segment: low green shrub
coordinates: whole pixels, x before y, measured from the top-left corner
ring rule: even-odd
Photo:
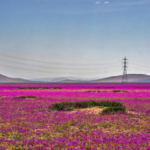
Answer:
[[[53,87],[50,89],[61,89],[61,87]]]
[[[126,109],[126,108],[122,106],[123,107],[109,107],[103,110],[102,113],[103,114],[109,114],[115,112],[119,112],[120,111],[125,113]]]
[[[67,111],[73,111],[75,108],[73,106],[69,106],[64,109]]]
[[[50,89],[47,87],[18,87],[18,89]]]
[[[96,104],[99,106],[110,107],[119,107],[123,106],[121,103],[117,102],[103,101]]]
[[[121,92],[121,90],[114,90],[111,92]]]
[[[63,104],[61,103],[55,103],[55,105],[54,103],[52,107],[49,106],[49,110],[52,109],[52,110],[56,110],[60,111],[63,110]]]
[[[74,104],[76,108],[86,108],[91,107],[96,105],[94,103],[96,102],[90,101],[86,101],[88,102],[75,102]]]
[[[125,108],[121,103],[117,102],[103,101],[99,102],[95,101],[82,101],[80,102],[69,102],[55,103],[51,106],[48,107],[49,111],[52,110],[56,110],[60,111],[67,110],[72,110],[76,108],[88,108],[96,106],[98,106],[102,108],[103,107],[107,107],[111,109],[109,110],[110,109],[106,110],[107,113],[107,111],[111,111],[113,109],[114,111],[118,111],[116,110],[120,109],[125,111],[124,107]]]
[[[94,90],[96,91],[85,91],[85,93],[91,93],[100,92],[102,91],[98,91]]]
[[[114,90],[111,92],[127,92],[129,91],[123,90]]]
[[[19,100],[19,98],[23,99],[28,98],[37,98],[34,96],[19,96],[14,98],[18,98]]]
[[[73,103],[67,102],[63,102],[61,103],[56,103],[51,106],[53,107],[49,107],[49,109],[61,111],[62,110],[64,110],[69,107],[73,107]]]

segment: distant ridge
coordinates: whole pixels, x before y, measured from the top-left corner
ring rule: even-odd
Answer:
[[[0,83],[22,83],[31,82],[31,81],[19,78],[13,78],[5,76],[0,74]]]
[[[128,74],[128,82],[132,82],[139,83],[144,82],[142,83],[149,82],[150,82],[150,76],[149,75],[141,74]],[[94,80],[91,82],[95,83],[96,81],[96,83],[111,82],[118,82],[116,83],[121,82],[122,82],[122,75],[117,75],[119,76],[113,76],[101,79]]]
[[[122,81],[122,75],[117,75],[119,76],[113,76],[100,79],[85,79],[81,78],[67,77],[63,77],[45,78],[33,80],[36,81],[44,82],[57,83],[121,83]],[[137,83],[146,83],[150,82],[150,77],[149,75],[141,74],[128,74],[128,82],[131,83],[129,82],[134,83],[134,82]]]
[[[34,79],[28,80],[20,78],[13,78],[5,76],[0,74],[0,83],[121,83],[122,81],[122,75],[108,77],[100,79],[86,79],[82,78],[68,77],[62,77],[44,78]],[[128,74],[128,83],[150,83],[150,77],[149,75],[141,74]]]
[[[34,81],[45,82],[68,82],[72,81],[73,82],[80,81],[84,81],[93,80],[91,79],[78,78],[74,77],[53,77],[49,78],[44,78],[30,79]]]

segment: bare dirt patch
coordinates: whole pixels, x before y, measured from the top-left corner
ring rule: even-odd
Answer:
[[[137,115],[144,115],[144,113],[140,113],[135,111],[127,111],[128,114]]]
[[[67,112],[69,113],[82,112],[90,113],[99,114],[105,109],[108,107],[99,108],[101,107],[92,107],[90,108],[86,108],[76,109],[72,111]]]

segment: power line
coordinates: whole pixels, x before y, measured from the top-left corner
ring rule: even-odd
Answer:
[[[107,65],[105,64],[101,63],[103,64],[90,64],[92,63],[88,64],[72,64],[68,63],[70,64],[62,63],[57,63],[45,61],[33,60],[25,58],[19,57],[14,56],[1,53],[0,54],[2,56],[6,56],[7,57],[14,58],[22,60],[27,60],[33,62],[46,63],[46,64],[49,63],[57,65],[80,65],[78,66],[84,65],[82,66],[89,65]],[[115,63],[115,64],[119,62],[117,61],[113,62],[110,64]],[[111,65],[109,64],[111,63],[107,64],[108,65]]]
[[[150,70],[146,70],[139,66],[139,67],[133,65],[132,64],[133,68],[135,68],[145,71],[150,71]]]
[[[94,60],[92,61],[101,60],[105,60],[109,58],[97,59],[87,59],[83,58],[85,59],[81,58],[83,59],[75,58],[71,58],[69,59],[68,56],[64,58],[62,56],[62,55],[57,54],[57,57],[54,57],[53,55],[52,59],[60,59],[58,60],[63,59],[64,59],[67,60],[65,59],[69,60],[86,60],[90,61]],[[31,55],[45,58],[47,55],[45,56],[41,55],[43,56],[31,53],[30,54]],[[7,48],[0,47],[1,49],[5,49],[5,50],[10,51],[10,49],[6,49]],[[28,54],[29,56],[29,53],[26,53],[24,49],[24,52],[22,52]],[[18,52],[17,53],[18,55]]]
[[[141,70],[137,68],[132,68],[132,70],[136,71],[137,74],[137,71],[139,75],[140,73],[141,75]],[[150,69],[149,71],[143,70],[142,71],[144,74],[150,74]],[[144,73],[144,72],[145,72],[146,73]]]
[[[137,60],[131,60],[131,62],[133,62],[143,64],[141,63],[146,64],[150,63],[150,61],[143,60],[145,61]]]
[[[76,69],[84,69],[80,67],[81,68],[64,68],[60,67],[62,68],[58,67],[51,67],[53,66],[49,67],[38,65],[29,64],[25,63],[19,62],[8,60],[0,59],[0,61],[7,62],[15,63],[20,65],[20,64],[28,66],[39,67],[45,68],[56,69],[61,69],[62,70],[67,69],[71,70]],[[94,67],[90,68],[90,70],[93,69],[91,70],[96,70],[93,68]],[[112,65],[111,63],[110,65]],[[98,65],[97,67],[99,67]],[[88,65],[88,67],[89,67],[89,66]],[[90,65],[90,67],[91,67],[91,66]],[[86,67],[86,69],[87,69],[87,68]]]
[[[144,66],[136,63],[132,63],[132,65],[133,65],[144,68],[149,68],[150,70],[150,67]]]
[[[29,69],[17,67],[7,65],[1,64],[0,65],[7,67],[18,69],[23,70],[31,71],[36,72],[49,73],[54,74],[59,73],[64,74],[68,74],[68,73],[56,72],[50,71],[52,72],[46,71],[37,70],[33,69]],[[86,73],[84,69],[84,73],[83,72],[81,73],[77,72],[73,73],[74,72],[69,72],[69,73],[74,74],[87,74],[87,71]],[[88,71],[88,74],[93,74],[94,73],[95,75],[95,72],[89,73]],[[117,69],[113,69],[111,70],[115,70]],[[110,68],[109,71],[111,71]],[[101,71],[102,72],[105,70]],[[98,71],[97,73],[99,73]],[[76,70],[75,69],[75,71],[76,71]]]

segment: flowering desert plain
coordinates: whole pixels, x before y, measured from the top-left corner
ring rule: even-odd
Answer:
[[[0,87],[0,150],[150,150],[150,84],[1,84]],[[56,103],[69,102],[80,102],[83,101],[94,101],[99,102],[103,101],[118,102],[124,105],[126,109],[126,112],[119,111],[114,113],[103,114],[101,113],[106,107],[95,107],[60,111],[50,109],[51,106]]]

